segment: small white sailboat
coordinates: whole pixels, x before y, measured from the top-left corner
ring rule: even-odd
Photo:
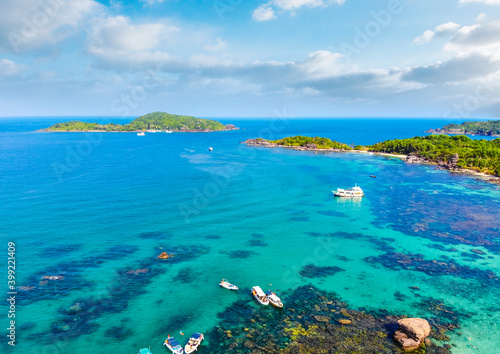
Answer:
[[[139,132],[138,134],[137,132],[137,136],[145,136],[145,132]]]
[[[337,191],[332,191],[333,194],[337,197],[351,197],[349,198],[357,197],[361,197],[365,196],[363,190],[359,187],[358,187],[356,183],[355,187],[348,189],[342,189],[338,188]]]
[[[271,304],[272,305],[279,308],[283,308],[283,304],[280,298],[273,292],[269,290],[266,293],[267,298]]]
[[[266,295],[259,286],[254,286],[252,289],[252,295],[263,305],[269,305],[269,301]]]
[[[182,347],[178,341],[173,337],[170,337],[170,336],[165,340],[164,344],[167,348],[175,354],[183,354],[184,352],[183,348]]]
[[[240,289],[235,285],[230,283],[225,279],[222,279],[220,283],[219,282],[219,286],[223,287],[230,290],[236,290]]]
[[[204,338],[202,333],[193,333],[185,347],[185,353],[189,354],[194,352],[197,351],[198,347],[201,343]]]

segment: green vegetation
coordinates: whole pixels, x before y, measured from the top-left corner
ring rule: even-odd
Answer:
[[[416,137],[409,139],[402,139],[390,140],[372,145],[366,147],[371,151],[399,154],[414,155],[428,159],[432,162],[447,161],[455,154],[458,154],[459,158],[457,166],[462,168],[473,169],[482,172],[500,176],[500,139],[489,140],[473,140],[466,136],[460,136],[434,135],[436,136]]]
[[[473,121],[465,122],[461,124],[450,124],[446,125],[441,129],[434,130],[432,129],[428,132],[451,134],[481,135],[486,136],[500,135],[500,120],[495,120],[493,121]]]
[[[143,131],[151,129],[154,130],[166,130],[192,132],[216,131],[227,130],[227,128],[220,122],[208,119],[204,119],[187,116],[174,115],[162,112],[155,112],[140,117],[125,125],[111,123],[103,125],[96,123],[87,123],[79,121],[73,121],[55,124],[44,131],[94,131],[117,132]]]
[[[317,149],[338,149],[351,150],[353,149],[346,144],[340,143],[326,138],[316,137],[295,136],[293,137],[289,137],[277,140],[272,140],[268,142],[279,145],[288,146],[300,146],[305,147],[309,144],[315,144]],[[314,147],[313,145],[309,145],[309,147]]]

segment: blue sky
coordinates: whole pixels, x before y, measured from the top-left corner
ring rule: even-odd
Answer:
[[[0,0],[0,116],[136,116],[157,110],[206,117],[271,117],[284,112],[291,117],[403,117],[498,118],[500,107],[500,0],[274,0],[254,1],[232,0],[151,0],[129,1],[109,0]]]

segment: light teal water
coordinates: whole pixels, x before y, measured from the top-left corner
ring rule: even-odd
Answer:
[[[411,121],[396,129],[393,122],[381,121],[378,136],[369,130],[341,139],[340,127],[352,126],[352,121],[331,121],[293,122],[278,131],[267,121],[240,121],[241,131],[206,134],[108,134],[92,137],[82,134],[46,134],[17,131],[1,133],[1,211],[0,233],[4,242],[16,242],[17,285],[34,288],[19,291],[16,316],[18,342],[14,351],[2,342],[3,352],[28,353],[135,353],[139,347],[151,347],[153,353],[165,352],[162,344],[167,335],[175,335],[183,344],[192,331],[207,332],[218,323],[217,314],[238,299],[252,300],[246,290],[257,284],[283,295],[307,283],[340,295],[352,308],[371,310],[385,309],[393,313],[427,317],[433,314],[422,302],[425,297],[440,300],[459,314],[462,335],[451,334],[452,353],[492,353],[500,344],[500,282],[497,277],[500,272],[500,192],[497,186],[426,166],[405,165],[400,159],[360,154],[318,154],[276,149],[251,149],[238,142],[270,132],[277,137],[306,133],[325,136],[349,143],[365,144],[402,135],[418,135],[426,126],[440,126],[439,122]],[[368,195],[361,201],[334,199],[330,190],[359,184]],[[307,278],[299,274],[307,264],[339,267],[344,270],[325,278]],[[419,254],[422,261],[406,269],[389,256],[397,254]],[[242,291],[233,294],[216,286],[223,277],[238,285]],[[163,250],[177,254],[167,262],[155,259]],[[59,275],[65,278],[40,284],[44,275]],[[70,312],[75,305],[86,308],[84,312]],[[485,252],[475,259],[473,249]],[[430,269],[430,263],[446,265]],[[145,273],[126,273],[143,268]],[[409,289],[418,285],[419,292]]]

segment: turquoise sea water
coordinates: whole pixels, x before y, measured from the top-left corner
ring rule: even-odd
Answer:
[[[278,149],[251,148],[239,143],[251,137],[277,138],[293,135],[323,136],[350,144],[369,144],[388,139],[422,135],[424,130],[441,126],[447,122],[436,120],[337,119],[333,120],[222,120],[239,126],[241,130],[206,134],[147,134],[143,137],[126,133],[35,133],[61,118],[24,120],[0,119],[0,232],[6,265],[7,241],[16,243],[16,281],[18,288],[16,315],[16,348],[8,347],[4,336],[0,351],[18,353],[136,353],[139,347],[151,347],[153,353],[165,352],[162,344],[167,335],[175,335],[183,344],[192,331],[207,332],[219,323],[217,314],[238,300],[252,301],[246,290],[256,284],[284,295],[307,283],[336,293],[354,309],[381,310],[412,316],[433,316],[421,299],[437,299],[460,315],[461,334],[451,333],[452,353],[493,353],[500,345],[500,187],[466,176],[435,170],[433,166],[405,165],[400,159],[362,154],[319,154]],[[358,183],[367,193],[362,201],[334,199],[330,190]],[[310,278],[299,274],[309,263],[321,267],[339,267],[343,269],[330,277]],[[216,286],[223,277],[238,285],[242,291],[233,294]],[[176,254],[171,260],[159,262],[156,258],[163,250]],[[2,326],[8,326],[7,316],[2,314]],[[59,275],[60,279],[46,279],[42,277]]]

